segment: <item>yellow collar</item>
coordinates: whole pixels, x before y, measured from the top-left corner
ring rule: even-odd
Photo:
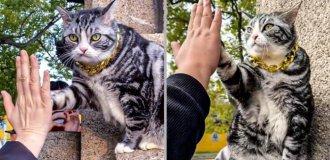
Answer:
[[[279,71],[279,70],[283,70],[287,69],[289,65],[293,62],[296,54],[299,48],[298,43],[296,42],[292,51],[289,53],[288,54],[284,60],[280,65],[269,65],[269,66],[264,62],[259,57],[251,56],[250,62],[256,66],[268,71],[269,72],[273,73]]]
[[[96,65],[95,66],[91,65],[84,65],[78,62],[76,62],[77,65],[90,76],[92,76],[96,74],[101,72],[109,63],[113,61],[118,52],[120,39],[120,30],[118,29],[116,33],[116,45],[114,49],[112,54],[107,58]]]

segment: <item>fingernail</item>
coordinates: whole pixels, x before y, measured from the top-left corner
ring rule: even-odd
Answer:
[[[21,50],[20,53],[21,56],[26,55],[26,51],[25,50]]]
[[[45,78],[48,80],[49,78],[49,74],[48,70],[45,70],[44,73]]]
[[[201,4],[199,5],[203,4],[203,0],[199,0],[198,4]]]
[[[210,0],[204,0],[203,4],[204,2],[204,6],[206,6],[210,4],[210,2],[209,4]]]

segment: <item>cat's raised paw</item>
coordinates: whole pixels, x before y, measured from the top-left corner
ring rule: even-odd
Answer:
[[[118,143],[115,148],[115,152],[116,154],[125,153],[133,152],[135,150],[129,147],[129,146],[124,143]]]
[[[163,149],[163,147],[151,142],[142,142],[139,144],[139,148],[142,150],[157,149]]]

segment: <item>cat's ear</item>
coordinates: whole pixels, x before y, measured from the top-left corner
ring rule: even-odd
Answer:
[[[280,13],[280,18],[285,22],[291,25],[291,26],[293,25],[298,14],[299,9],[302,3],[302,1],[296,5],[292,8],[287,11],[286,11],[281,14]]]
[[[117,0],[112,0],[110,4],[109,4],[103,9],[101,18],[101,22],[104,24],[110,25],[111,23],[112,20],[113,22],[114,18],[113,13],[115,6],[115,1]]]
[[[70,14],[70,12],[62,8],[57,6],[56,9],[58,11],[62,18],[64,25],[67,26],[69,22],[73,21],[72,20]]]

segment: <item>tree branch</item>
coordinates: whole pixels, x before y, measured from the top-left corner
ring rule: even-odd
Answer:
[[[0,39],[0,45],[3,44],[5,44],[13,46],[19,48],[23,48],[33,43],[39,39],[46,31],[58,21],[61,19],[58,13],[57,15],[55,15],[47,25],[42,29],[34,36],[29,40],[28,41],[23,43],[19,43],[14,40],[14,38],[19,38],[25,35],[21,35],[17,37],[13,36],[1,36]],[[75,5],[70,7],[66,10],[70,10],[76,7],[78,5]],[[28,19],[28,18],[29,17],[25,18]]]
[[[44,33],[46,31],[52,26],[59,20],[60,20],[60,18],[57,14],[46,26],[42,29],[32,38],[26,42],[24,43],[18,43],[13,40],[14,39],[9,39],[2,37],[0,37],[0,44],[6,44],[19,48],[23,48],[29,45],[39,39]]]

